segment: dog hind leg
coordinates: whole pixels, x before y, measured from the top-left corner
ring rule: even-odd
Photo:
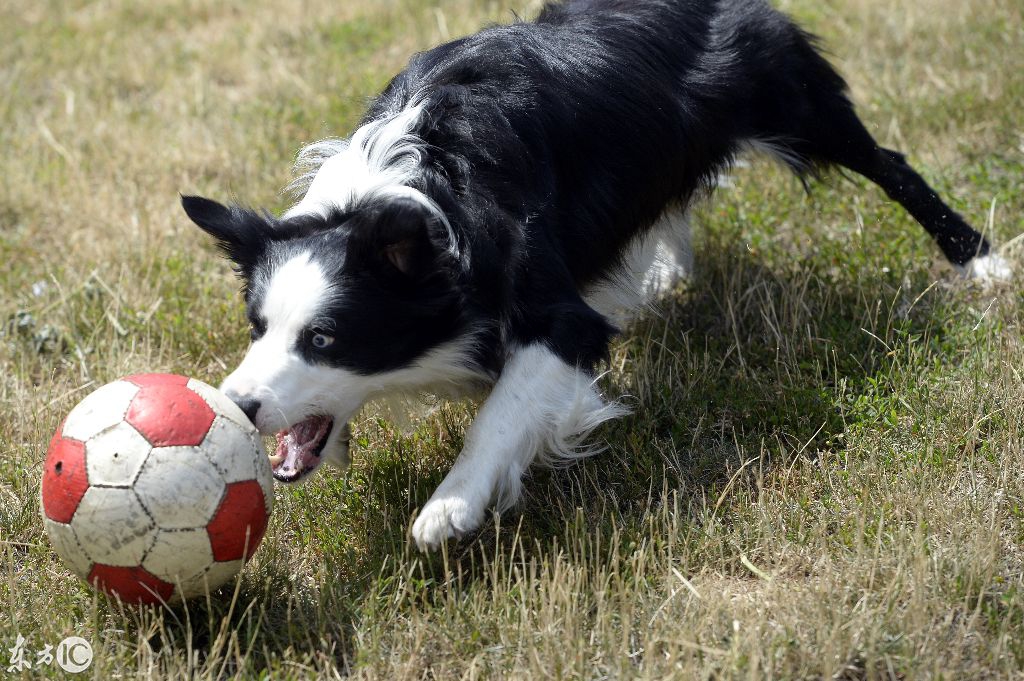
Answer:
[[[771,146],[780,148],[782,159],[799,172],[815,167],[843,166],[865,177],[882,188],[890,198],[904,207],[928,232],[952,264],[963,272],[982,278],[1007,278],[1010,274],[1008,264],[992,252],[987,240],[950,207],[907,161],[901,153],[881,147],[864,126],[847,95],[844,81],[806,39],[802,37],[779,59],[784,65],[760,91],[758,112],[749,123],[753,140],[767,140]]]
[[[953,210],[907,161],[902,153],[878,146],[854,112],[852,105],[848,104],[833,113],[834,132],[831,143],[822,147],[825,159],[843,166],[869,179],[883,189],[890,198],[904,207],[929,233],[951,263],[962,270],[972,270],[977,260],[993,258],[990,245],[986,238],[968,224],[957,212]]]

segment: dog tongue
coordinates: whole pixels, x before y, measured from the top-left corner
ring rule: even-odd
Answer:
[[[329,416],[313,416],[277,434],[278,441],[275,453],[270,459],[273,471],[281,477],[290,478],[298,475],[314,466],[319,455],[317,449],[327,435],[332,422]]]

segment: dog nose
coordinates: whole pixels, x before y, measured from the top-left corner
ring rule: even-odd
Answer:
[[[254,399],[240,398],[233,398],[234,402],[249,419],[251,422],[255,423],[255,418],[261,405],[260,401]]]

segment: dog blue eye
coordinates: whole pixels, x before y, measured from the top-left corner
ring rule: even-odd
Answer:
[[[318,349],[323,349],[328,347],[333,344],[335,338],[322,334],[315,334],[311,340],[313,346]]]

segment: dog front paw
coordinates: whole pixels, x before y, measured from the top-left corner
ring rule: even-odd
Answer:
[[[483,509],[475,508],[463,498],[453,496],[430,500],[420,512],[412,528],[412,535],[420,551],[434,551],[447,540],[452,538],[459,539],[478,528],[483,520]]]

